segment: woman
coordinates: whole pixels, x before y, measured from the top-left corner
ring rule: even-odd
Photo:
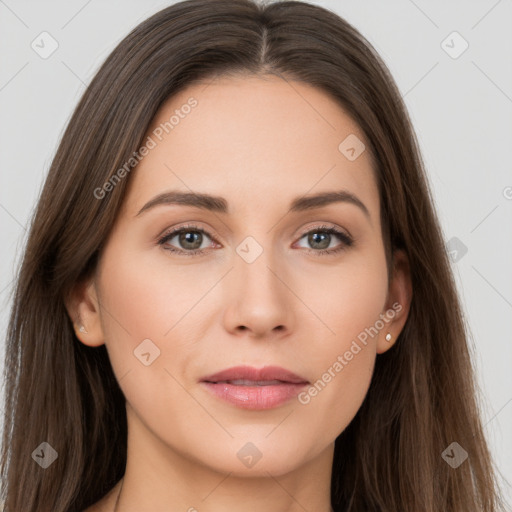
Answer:
[[[115,511],[195,510],[336,511],[496,511],[501,504],[479,414],[462,313],[414,133],[394,80],[371,45],[348,23],[326,9],[300,2],[282,2],[261,6],[249,0],[190,0],[165,8],[135,28],[110,55],[89,86],[73,114],[53,162],[34,217],[17,284],[7,341],[5,422],[2,465],[5,511]]]

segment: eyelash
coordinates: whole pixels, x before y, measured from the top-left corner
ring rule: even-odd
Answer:
[[[342,243],[338,247],[330,249],[323,249],[319,250],[311,249],[305,249],[309,253],[313,253],[316,255],[326,255],[328,256],[336,254],[352,246],[354,241],[350,236],[338,230],[331,226],[322,225],[309,230],[305,232],[300,236],[299,240],[310,233],[323,232],[321,233],[333,234],[339,238]],[[195,225],[186,225],[175,229],[168,233],[158,240],[158,244],[163,246],[167,242],[173,238],[177,234],[184,232],[190,232],[195,231],[207,236],[214,241],[216,240],[205,230]],[[164,250],[183,256],[194,256],[201,253],[204,253],[208,249],[196,249],[189,251],[182,250],[170,247],[164,247]]]

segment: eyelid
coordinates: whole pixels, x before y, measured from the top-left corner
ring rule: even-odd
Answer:
[[[157,236],[157,243],[162,245],[168,240],[173,238],[181,232],[186,230],[199,232],[205,235],[209,238],[214,242],[218,244],[219,242],[210,233],[210,228],[202,227],[199,222],[197,224],[189,222],[182,225],[179,225],[169,229],[166,229],[162,234]],[[194,251],[203,252],[207,249],[199,249],[192,251],[184,251],[190,253],[194,253]],[[178,248],[177,251],[181,251]]]
[[[295,243],[299,242],[303,237],[311,232],[326,232],[332,234],[340,240],[340,245],[334,248],[326,249],[321,249],[301,248],[305,251],[317,255],[333,255],[352,246],[355,240],[347,230],[329,222],[320,224],[312,225],[302,229],[300,235]],[[169,229],[165,230],[163,234],[158,236],[158,244],[164,246],[165,243],[176,236],[181,232],[187,230],[199,232],[211,239],[215,244],[220,243],[210,233],[210,228],[201,227],[200,222],[193,224],[189,222]],[[173,248],[163,248],[169,252],[186,256],[203,255],[211,251],[211,247],[204,249],[185,250],[173,247]]]
[[[203,231],[208,234],[209,228],[202,226],[200,222],[195,223],[195,221],[190,221],[183,224],[179,224],[171,228],[166,228],[161,234],[156,237],[160,239],[183,229],[188,229],[192,230]]]
[[[202,226],[200,221],[195,224],[191,221],[188,223],[164,230],[164,232],[156,237],[157,239],[161,239],[179,231],[183,229],[193,229],[204,233],[209,236],[213,240],[217,241],[210,233],[210,228]],[[334,229],[338,231],[345,232],[348,238],[354,240],[354,238],[349,231],[345,228],[338,227],[337,225],[329,222],[323,222],[321,225],[313,224],[301,229],[298,236],[301,238],[313,230],[330,229]]]
[[[346,250],[354,245],[355,241],[354,237],[345,229],[341,228],[334,224],[330,223],[322,223],[324,224],[310,226],[304,229],[298,239],[298,242],[305,236],[312,232],[324,232],[333,235],[339,239],[341,243],[336,247],[328,249],[319,249],[301,248],[309,253],[312,253],[316,255],[331,255],[333,256],[342,251]]]
[[[340,227],[335,224],[328,222],[321,222],[320,220],[321,224],[313,224],[304,228],[301,231],[299,236],[302,237],[312,231],[318,230],[319,231],[323,229],[333,229],[347,235],[346,236],[352,240],[354,240],[354,238],[348,230]]]

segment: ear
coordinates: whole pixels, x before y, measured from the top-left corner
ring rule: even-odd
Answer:
[[[377,353],[383,353],[393,346],[404,326],[410,310],[410,305],[413,293],[410,272],[409,260],[405,251],[400,249],[394,251],[393,258],[393,274],[390,280],[386,303],[381,315],[385,326],[379,330],[379,336],[377,342]]]
[[[103,329],[101,324],[99,304],[95,280],[94,276],[76,283],[65,301],[65,306],[69,316],[73,323],[77,338],[84,344],[92,347],[96,347],[104,344],[104,340]]]

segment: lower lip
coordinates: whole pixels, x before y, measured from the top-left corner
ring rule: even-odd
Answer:
[[[289,383],[274,385],[253,386],[237,385],[226,383],[215,383],[202,381],[202,384],[214,395],[240,408],[258,410],[263,410],[273,408],[283,404],[299,394],[299,392],[308,384],[304,383],[299,384]]]

